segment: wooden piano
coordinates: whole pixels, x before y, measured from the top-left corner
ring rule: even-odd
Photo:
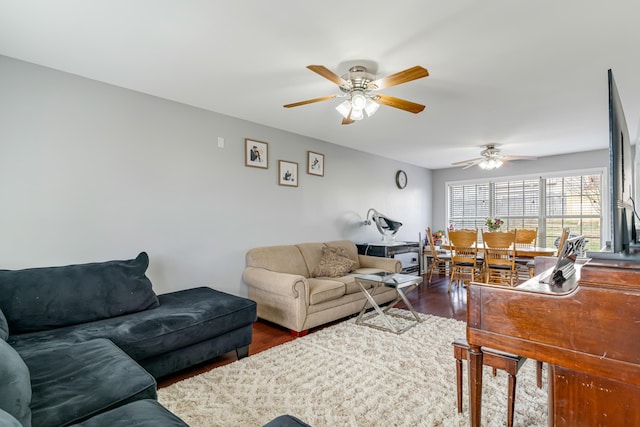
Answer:
[[[538,276],[514,288],[471,282],[467,289],[467,339],[469,346],[470,417],[472,426],[479,427],[481,419],[482,371],[482,346],[500,350],[548,363],[549,369],[549,426],[640,426],[640,262],[592,259],[581,266],[576,266],[577,274],[558,287],[540,283]]]

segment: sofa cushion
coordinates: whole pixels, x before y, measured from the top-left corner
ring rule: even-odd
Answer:
[[[21,423],[14,417],[12,415],[1,409],[0,410],[0,426],[5,427],[23,427]]]
[[[104,262],[54,267],[37,268],[21,270],[0,270],[0,306],[7,318],[12,334],[43,330],[113,317],[144,310],[158,306],[158,299],[152,289],[152,284],[145,274],[149,260],[147,254],[142,252],[133,260]]]
[[[9,335],[8,323],[1,309],[0,310],[0,339],[6,341]]]
[[[263,268],[272,271],[300,275],[304,277],[310,277],[310,273],[307,268],[304,258],[297,246],[293,245],[284,245],[280,246],[261,247],[250,249],[246,255],[246,265],[249,267]]]
[[[156,401],[149,399],[145,399],[132,402],[95,416],[87,420],[70,427],[127,427],[131,426],[142,427],[188,427],[187,424]]]
[[[20,356],[7,342],[0,340],[0,408],[8,413],[19,421],[23,426],[27,427],[31,426],[31,412],[30,407],[32,394],[30,378],[30,374],[27,366]]]
[[[45,331],[10,336],[9,341],[19,352],[46,348],[54,341],[69,345],[97,338],[108,338],[137,361],[152,357],[220,336],[256,321],[256,303],[249,299],[233,295],[206,287],[198,287],[159,295],[160,306],[154,309],[98,321]]]
[[[357,246],[356,247],[355,243],[349,240],[338,240],[334,241],[326,242],[326,246],[331,247],[340,247],[344,248],[347,254],[348,258],[352,259],[355,263],[353,269],[357,269],[360,268],[360,264]]]
[[[339,298],[345,295],[345,287],[342,282],[328,279],[312,278],[308,279],[309,287],[309,299],[311,305],[317,304]]]
[[[339,281],[343,283],[345,287],[345,293],[347,295],[356,293],[361,292],[361,288],[356,281],[354,276],[352,274],[337,278],[332,278],[332,280]],[[372,283],[366,282],[362,283],[365,289],[369,289],[372,287]]]
[[[324,243],[314,242],[308,243],[302,243],[294,245],[298,248],[302,255],[308,271],[310,276],[308,277],[314,277],[314,271],[320,260],[322,256],[322,251],[325,246]]]
[[[322,250],[322,255],[317,266],[313,269],[312,277],[329,277],[333,278],[337,277],[341,277],[349,273],[355,264],[355,262],[341,254],[346,252],[344,248],[338,248],[324,247]]]
[[[32,401],[31,405],[33,425],[38,427],[59,426],[80,422],[95,415],[136,400],[157,398],[155,379],[132,359],[110,341],[105,339],[98,339],[72,345],[66,345],[52,342],[50,348],[21,354],[31,373],[32,391]]]

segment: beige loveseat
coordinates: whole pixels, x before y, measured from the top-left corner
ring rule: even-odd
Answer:
[[[355,243],[345,240],[322,243],[304,243],[293,245],[260,247],[249,250],[246,255],[246,267],[243,274],[243,280],[248,286],[248,296],[257,303],[257,316],[290,329],[292,334],[297,336],[306,334],[309,329],[360,312],[366,300],[354,278],[353,274],[367,274],[384,271],[391,272],[400,272],[401,264],[399,260],[387,258],[359,255]],[[338,251],[342,262],[346,257],[352,264],[350,271],[339,277],[323,277],[321,267],[327,267],[327,259],[327,253]],[[374,298],[379,305],[396,299],[396,291],[391,288],[381,288],[376,291]]]

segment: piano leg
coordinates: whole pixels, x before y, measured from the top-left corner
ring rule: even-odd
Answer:
[[[462,377],[463,363],[461,359],[456,359],[456,371],[457,393],[457,399],[458,413],[463,413],[463,406],[462,402],[463,394],[463,382]]]
[[[481,408],[482,386],[483,362],[483,355],[480,346],[471,345],[468,350],[469,354],[469,385],[470,423],[471,427],[481,427]]]
[[[508,408],[507,423],[507,427],[513,427],[514,412],[515,406],[516,381],[516,376],[510,373],[508,375]]]

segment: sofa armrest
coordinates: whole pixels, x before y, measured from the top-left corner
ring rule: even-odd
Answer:
[[[308,281],[304,276],[286,273],[276,272],[257,267],[246,267],[243,273],[243,279],[247,285],[269,292],[279,295],[296,299],[301,297],[306,300],[309,294],[308,287]]]
[[[249,298],[255,301],[257,305],[257,313],[258,317],[278,324],[297,332],[302,331],[307,317],[307,311],[310,301],[308,280],[304,276],[295,274],[276,272],[260,267],[246,267],[243,273],[243,279],[249,288]]]
[[[360,266],[364,268],[376,268],[391,272],[398,273],[402,270],[402,265],[400,261],[393,258],[377,257],[376,256],[364,255],[358,254]]]

